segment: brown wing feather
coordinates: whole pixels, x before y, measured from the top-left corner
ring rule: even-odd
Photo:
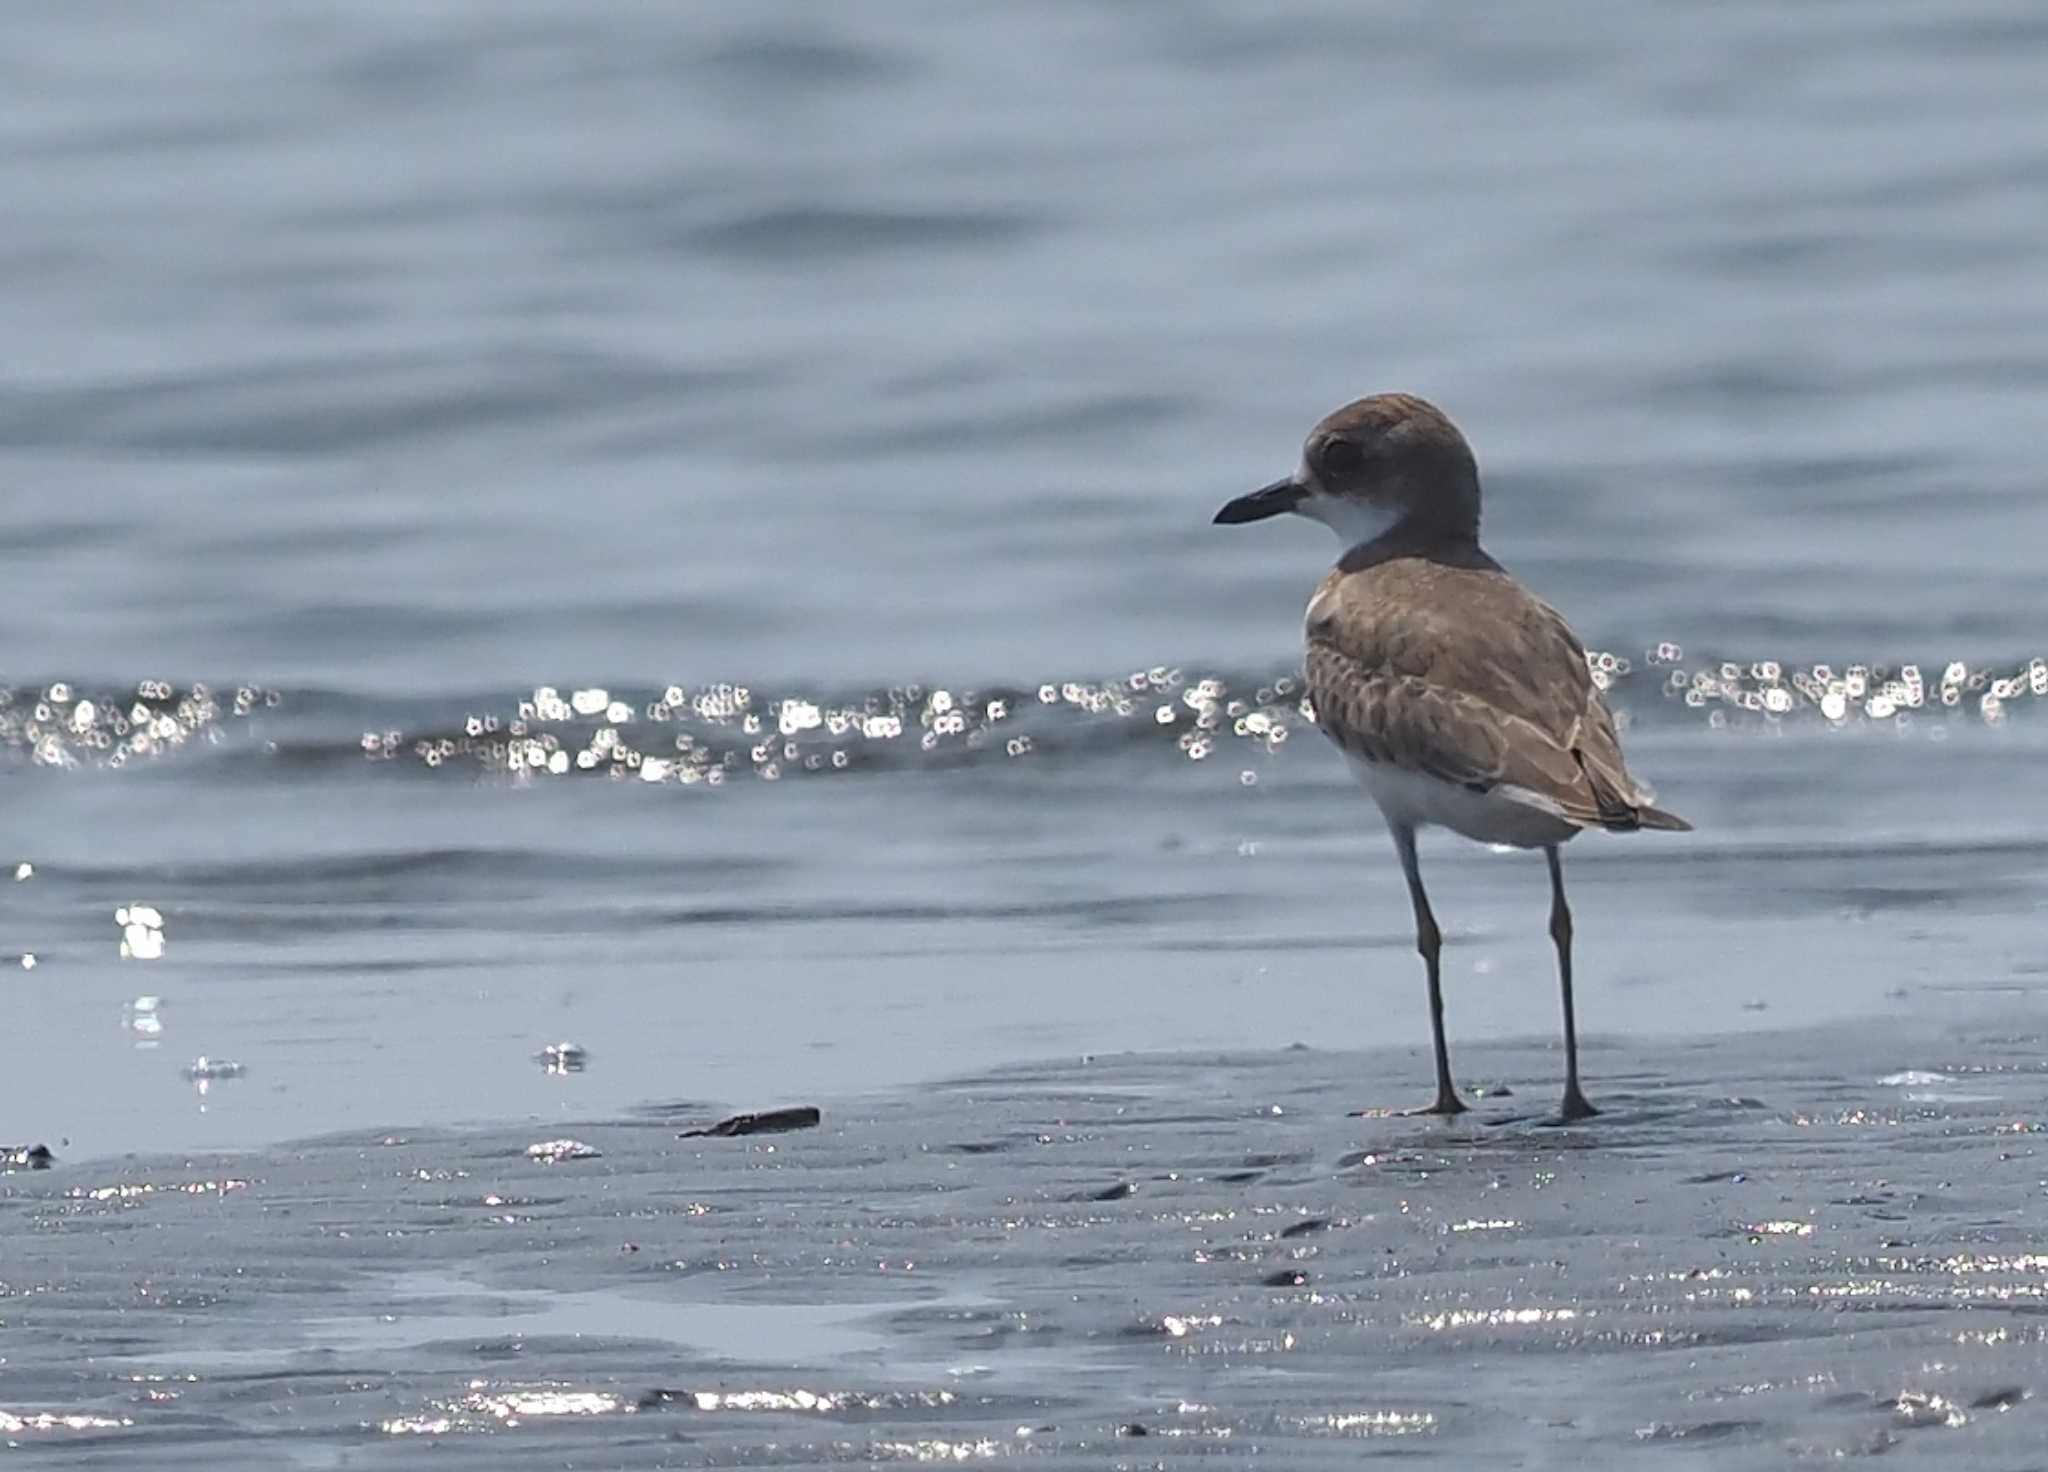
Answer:
[[[1460,566],[1413,557],[1332,573],[1311,602],[1308,623],[1308,685],[1321,727],[1353,754],[1483,791],[1505,783],[1539,795],[1581,826],[1668,826],[1681,821],[1648,806],[1648,797],[1627,771],[1611,715],[1591,677],[1583,647],[1557,612],[1530,595],[1481,553],[1477,562]]]
[[[1480,699],[1410,676],[1371,671],[1325,643],[1309,647],[1308,683],[1319,725],[1343,748],[1361,759],[1421,773],[1483,793],[1503,783],[1538,794],[1556,806],[1564,817],[1583,826],[1624,823],[1624,812],[1603,802],[1603,794],[1576,753],[1517,717],[1507,716]]]

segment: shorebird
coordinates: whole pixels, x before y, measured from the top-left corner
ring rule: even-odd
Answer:
[[[1425,963],[1436,1064],[1436,1100],[1425,1112],[1452,1116],[1464,1110],[1448,1066],[1440,972],[1441,936],[1422,882],[1416,830],[1435,825],[1487,844],[1544,849],[1552,890],[1549,932],[1555,944],[1563,1002],[1566,1076],[1561,1114],[1569,1121],[1595,1115],[1579,1084],[1572,982],[1572,919],[1563,884],[1559,847],[1586,828],[1689,830],[1687,821],[1652,805],[1652,794],[1626,770],[1614,722],[1591,676],[1584,649],[1561,615],[1523,588],[1478,543],[1481,491],[1475,458],[1462,434],[1439,409],[1413,395],[1385,394],[1359,399],[1324,418],[1309,434],[1297,472],[1223,506],[1214,522],[1233,525],[1293,512],[1325,523],[1347,549],[1310,599],[1305,618],[1307,686],[1318,726],[1337,744],[1387,823],[1411,897],[1418,949]]]

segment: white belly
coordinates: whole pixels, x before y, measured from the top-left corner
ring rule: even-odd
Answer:
[[[1368,762],[1346,753],[1346,760],[1390,826],[1414,827],[1439,826],[1480,842],[1530,848],[1559,844],[1578,834],[1580,827],[1562,816],[1554,805],[1531,792],[1504,785],[1482,793],[1390,765]]]

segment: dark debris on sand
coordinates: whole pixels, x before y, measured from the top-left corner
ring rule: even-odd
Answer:
[[[795,1131],[817,1127],[821,1121],[821,1111],[815,1106],[794,1106],[762,1112],[734,1115],[708,1127],[679,1132],[678,1138],[727,1137]]]

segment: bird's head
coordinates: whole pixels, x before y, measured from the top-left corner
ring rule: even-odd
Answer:
[[[1307,436],[1299,469],[1292,475],[1227,503],[1213,518],[1216,524],[1238,524],[1291,512],[1328,524],[1347,547],[1369,542],[1398,524],[1459,540],[1477,540],[1479,489],[1475,458],[1461,433],[1440,410],[1422,399],[1406,394],[1381,394],[1357,400],[1323,418]]]

